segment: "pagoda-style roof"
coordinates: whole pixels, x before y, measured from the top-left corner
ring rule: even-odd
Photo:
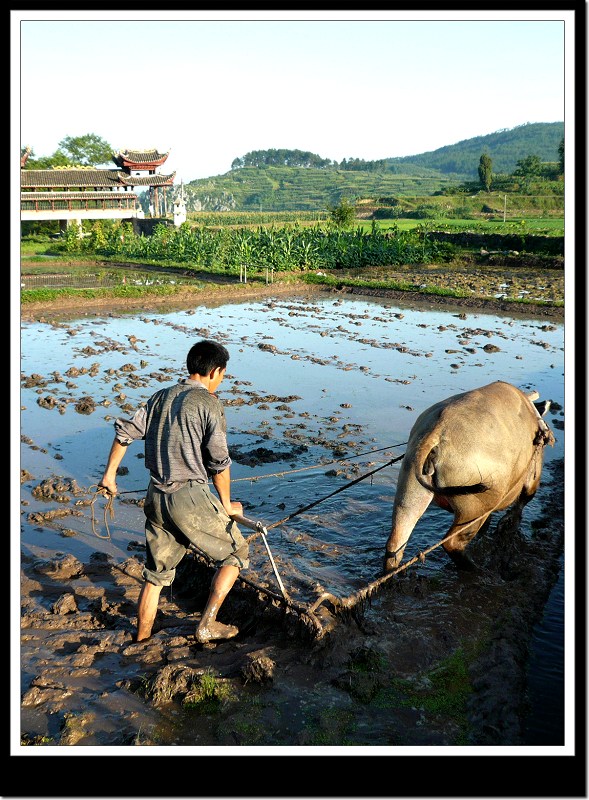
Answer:
[[[117,170],[113,170],[89,168],[54,168],[42,170],[21,170],[21,188],[39,188],[50,189],[54,188],[105,187],[113,188],[121,185],[121,177],[122,173]]]
[[[126,173],[120,172],[119,174],[121,183],[128,186],[169,186],[173,185],[176,172],[169,175],[152,174],[148,176],[141,177],[137,176],[131,176]]]
[[[125,149],[113,154],[112,161],[121,168],[128,169],[145,170],[154,169],[164,163],[170,152],[162,153],[155,149],[145,150],[131,150]]]
[[[115,189],[119,187],[156,186],[167,186],[172,185],[175,177],[175,172],[170,175],[162,175],[156,174],[143,177],[134,177],[120,170],[97,169],[90,167],[83,168],[79,167],[59,167],[45,170],[21,170],[21,189],[74,189],[83,187]]]

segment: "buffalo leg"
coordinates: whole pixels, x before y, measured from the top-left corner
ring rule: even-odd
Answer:
[[[473,571],[477,568],[471,558],[466,554],[465,549],[485,523],[490,515],[484,514],[467,524],[454,522],[443,540],[442,545],[458,569]]]
[[[405,547],[415,526],[431,502],[433,494],[422,486],[411,475],[410,479],[399,484],[392,512],[392,530],[387,542],[384,563],[384,573],[389,572],[399,566],[402,560]]]
[[[498,536],[505,537],[512,536],[518,530],[521,523],[524,508],[534,497],[538,489],[540,478],[540,470],[536,470],[535,465],[532,464],[529,475],[517,499],[508,509],[498,523],[496,532]]]

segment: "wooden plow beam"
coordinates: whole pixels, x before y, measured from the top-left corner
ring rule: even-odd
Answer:
[[[317,612],[323,605],[330,606],[335,616],[353,618],[358,617],[364,609],[366,604],[388,581],[414,564],[424,562],[426,555],[441,545],[444,539],[429,547],[398,567],[393,571],[380,575],[360,589],[345,597],[339,597],[330,592],[322,592],[314,601],[307,605],[294,601],[289,595],[279,574],[267,540],[267,529],[261,522],[252,520],[241,515],[234,515],[237,524],[253,530],[262,537],[275,575],[280,592],[273,591],[243,576],[238,577],[241,582],[277,601],[298,616],[306,629],[314,639],[320,639],[329,631]]]

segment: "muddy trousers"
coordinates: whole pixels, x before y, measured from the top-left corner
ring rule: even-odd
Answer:
[[[233,565],[243,569],[249,567],[249,547],[235,522],[228,515],[220,502],[212,493],[207,484],[189,481],[173,493],[159,491],[150,480],[144,507],[146,543],[146,562],[142,573],[145,580],[157,586],[169,586],[173,582],[177,566],[192,544],[210,559],[217,568],[226,565]]]

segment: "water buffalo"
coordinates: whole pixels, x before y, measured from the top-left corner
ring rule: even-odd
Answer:
[[[519,516],[525,504],[531,500],[539,486],[545,445],[554,445],[554,436],[542,418],[550,406],[550,401],[534,404],[539,396],[537,392],[526,394],[509,383],[497,381],[476,389],[452,396],[433,405],[420,414],[412,428],[400,472],[393,508],[391,533],[386,546],[383,571],[390,572],[400,565],[405,547],[416,524],[433,499],[439,507],[454,513],[454,520],[441,545],[459,568],[472,569],[474,565],[464,550],[493,512],[513,507]]]

